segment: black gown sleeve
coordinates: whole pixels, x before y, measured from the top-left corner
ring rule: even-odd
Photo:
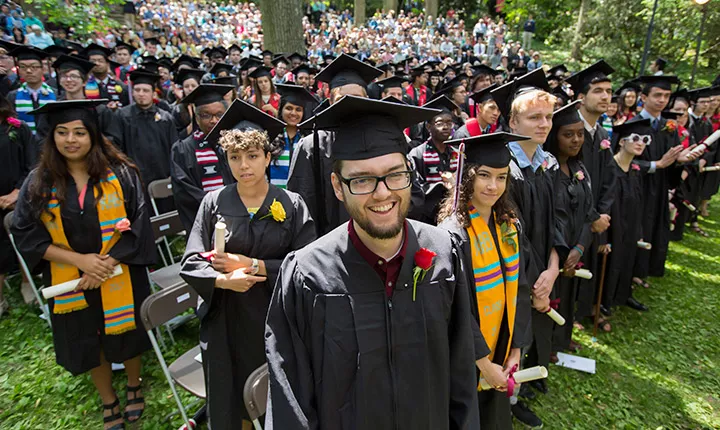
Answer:
[[[118,148],[122,147],[122,142],[121,142],[123,134],[121,123],[115,115],[115,113],[103,105],[98,107],[98,117],[101,128],[102,134],[106,137]]]
[[[19,176],[14,188],[20,190],[27,177],[37,161],[38,154],[36,142],[28,125],[23,121],[20,128],[18,131],[18,139],[22,144],[22,150],[21,159],[16,161],[20,162]]]
[[[309,211],[302,198],[298,196],[293,202],[294,208],[294,214],[293,218],[294,224],[291,231],[292,237],[292,242],[290,246],[290,251],[294,251],[299,249],[314,241],[317,238],[315,225]],[[283,259],[264,259],[265,266],[268,282],[271,286],[277,278]]]
[[[207,194],[202,201],[193,225],[188,237],[186,248],[182,263],[181,277],[196,290],[206,303],[211,304],[215,287],[215,283],[218,273],[213,267],[211,263],[204,258],[200,254],[213,249],[214,221],[213,217],[217,192],[212,192]]]
[[[43,260],[43,256],[52,242],[51,236],[38,217],[34,216],[31,212],[29,192],[29,187],[38,171],[33,171],[27,177],[20,191],[13,215],[13,224],[11,229],[17,247],[31,270],[38,266]]]
[[[610,155],[603,169],[603,173],[602,177],[603,181],[601,184],[592,184],[593,190],[593,195],[599,192],[599,200],[597,206],[598,213],[603,214],[609,214],[610,210],[615,198],[616,192],[617,176],[613,167],[615,160],[608,151],[603,151],[609,155]],[[587,169],[584,169],[588,178],[590,177],[587,173]]]
[[[518,286],[515,319],[513,334],[511,341],[511,348],[524,348],[529,346],[532,342],[531,311],[532,307],[531,300],[531,287],[526,273],[527,269],[527,264],[525,254],[528,250],[530,245],[520,226],[516,223],[518,234],[518,240],[520,249]]]
[[[193,172],[195,160],[191,158],[194,154],[189,154],[182,141],[177,141],[171,149],[170,174],[171,178],[173,195],[177,209],[181,215],[181,219],[187,231],[191,230],[194,219],[205,193],[198,183]]]
[[[114,170],[121,184],[123,192],[127,217],[131,223],[131,230],[123,233],[121,238],[110,250],[108,254],[115,259],[123,263],[131,265],[142,265],[146,266],[154,264],[156,255],[154,244],[154,237],[150,223],[149,203],[145,200],[145,195],[139,175],[134,171],[124,166]]]
[[[289,173],[287,185],[287,189],[300,194],[307,205],[313,219],[317,219],[317,199],[312,155],[313,147],[313,135],[311,134],[302,139],[296,150],[293,153]],[[318,136],[319,140],[323,136]]]
[[[318,414],[315,403],[315,384],[313,374],[312,358],[303,337],[307,322],[303,304],[304,281],[293,252],[283,262],[269,307],[265,330],[266,352],[269,369],[269,389],[266,422],[266,430],[272,430],[319,429]],[[316,315],[323,321],[324,315]]]

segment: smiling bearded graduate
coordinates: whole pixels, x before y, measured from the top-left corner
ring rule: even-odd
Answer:
[[[283,262],[270,306],[266,326],[266,349],[270,374],[270,390],[266,425],[268,429],[426,429],[479,429],[474,361],[474,346],[467,282],[462,274],[460,245],[449,232],[407,219],[412,178],[405,155],[404,127],[437,116],[436,110],[347,96],[313,119],[319,129],[335,130],[332,182],[335,195],[344,205],[352,219],[299,251],[290,254]]]

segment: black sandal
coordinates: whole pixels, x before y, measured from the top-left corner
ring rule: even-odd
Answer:
[[[123,415],[121,415],[120,408],[120,404],[117,398],[111,405],[103,404],[103,410],[110,410],[110,413],[113,413],[113,411],[117,406],[118,412],[106,417],[107,416],[103,416],[103,420],[104,424],[123,419]],[[125,422],[120,423],[116,424],[109,428],[104,430],[125,430]]]
[[[134,399],[127,399],[126,407],[132,405],[138,404],[142,404],[144,406],[142,408],[135,410],[125,411],[124,416],[125,420],[131,423],[135,423],[140,420],[144,411],[145,407],[144,395],[138,398],[137,393],[142,388],[140,383],[137,387],[126,386],[127,393],[134,393]]]
[[[703,237],[708,238],[710,235],[702,229],[698,226],[700,225],[694,224],[696,225],[691,225],[691,230],[696,233]]]

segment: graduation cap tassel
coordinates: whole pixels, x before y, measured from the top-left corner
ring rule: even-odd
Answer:
[[[456,172],[456,177],[454,195],[453,208],[453,212],[455,212],[458,206],[459,200],[460,189],[460,185],[462,180],[464,166],[465,150],[465,143],[463,140],[459,146],[458,159],[458,166]]]

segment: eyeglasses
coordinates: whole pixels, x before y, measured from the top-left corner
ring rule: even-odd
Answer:
[[[60,78],[63,80],[78,81],[82,80],[82,77],[78,75],[62,75]]]
[[[648,145],[651,143],[652,139],[650,135],[641,135],[634,133],[633,133],[623,139],[629,141],[630,141],[634,143],[641,142],[646,145]]]
[[[18,68],[19,70],[26,71],[35,71],[40,69],[44,66],[40,65],[19,65]]]
[[[407,188],[411,185],[412,171],[402,171],[400,172],[394,172],[381,177],[375,176],[364,176],[353,178],[345,178],[340,176],[342,182],[346,184],[353,195],[364,195],[373,193],[377,188],[379,182],[382,181],[388,190],[393,191],[398,191]]]
[[[198,113],[196,114],[197,118],[204,121],[208,121],[212,119],[213,118],[217,118],[215,119],[220,120],[224,114],[224,112],[220,112],[222,113],[213,114],[205,113]]]

